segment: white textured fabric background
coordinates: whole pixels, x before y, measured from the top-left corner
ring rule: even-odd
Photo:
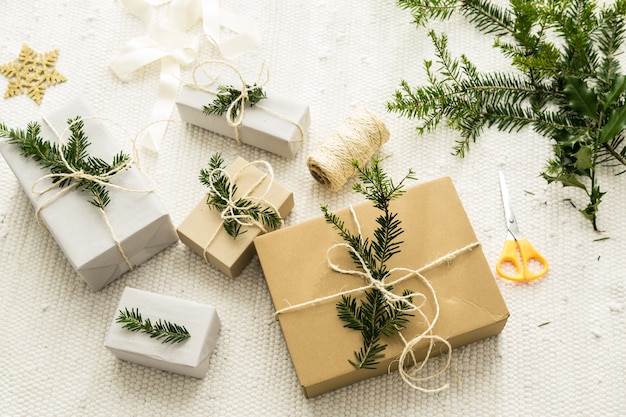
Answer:
[[[572,190],[547,185],[538,175],[551,152],[549,141],[527,130],[514,134],[486,131],[464,160],[451,155],[455,134],[442,128],[433,134],[418,138],[413,122],[385,112],[385,104],[402,78],[414,84],[425,80],[421,60],[434,57],[424,29],[415,29],[408,12],[400,10],[393,1],[268,0],[262,1],[222,0],[223,8],[253,17],[261,30],[262,46],[234,58],[246,76],[254,78],[263,59],[272,71],[268,90],[310,103],[312,121],[309,140],[294,160],[287,160],[182,123],[175,109],[160,156],[143,158],[175,225],[179,224],[204,193],[196,177],[213,152],[220,151],[228,162],[238,155],[250,160],[265,159],[273,165],[278,180],[294,192],[296,207],[285,222],[291,225],[319,215],[320,202],[337,209],[361,200],[346,186],[335,194],[315,183],[304,164],[308,153],[358,107],[365,106],[378,114],[391,130],[391,139],[381,153],[390,157],[383,165],[397,178],[413,167],[421,181],[448,175],[453,179],[490,264],[494,265],[506,235],[496,171],[505,170],[522,230],[550,262],[550,271],[544,279],[518,286],[496,277],[512,316],[501,335],[453,351],[453,370],[438,382],[450,381],[450,389],[438,394],[418,394],[404,385],[396,373],[375,378],[311,399],[303,398],[256,258],[235,281],[225,278],[182,244],[176,244],[99,292],[91,292],[74,272],[47,231],[37,225],[33,210],[5,162],[0,162],[0,314],[3,334],[0,346],[0,416],[140,415],[381,416],[441,415],[496,416],[534,415],[605,416],[626,415],[626,311],[624,281],[626,181],[608,169],[601,172],[601,184],[608,193],[601,207],[598,234],[566,199],[583,208],[584,197]],[[99,114],[116,120],[136,133],[148,122],[158,83],[159,65],[155,63],[136,73],[127,83],[116,78],[107,65],[127,41],[144,33],[144,25],[117,1],[28,0],[0,2],[3,23],[0,29],[0,64],[15,60],[24,42],[39,52],[61,49],[56,67],[69,81],[49,88],[40,107],[24,95],[0,101],[0,120],[11,126],[23,126],[82,94]],[[118,361],[102,344],[125,285],[215,305],[222,320],[222,328],[207,376],[199,380]],[[448,33],[454,54],[466,53],[484,71],[507,68],[507,63],[491,46],[491,41],[460,18],[430,26]],[[201,59],[211,57],[209,46],[203,45]],[[7,79],[0,76],[0,92],[6,91]]]

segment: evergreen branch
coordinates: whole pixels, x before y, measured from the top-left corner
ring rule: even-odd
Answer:
[[[231,117],[235,119],[240,114],[242,107],[249,103],[251,106],[257,103],[261,100],[267,98],[266,95],[261,86],[254,85],[246,85],[246,95],[242,97],[242,91],[232,86],[226,86],[222,85],[218,86],[218,93],[213,102],[203,107],[203,111],[205,115],[215,114],[218,115],[224,115],[232,105]]]
[[[358,307],[356,299],[349,296],[343,295],[341,301],[337,303],[336,307],[339,313],[337,316],[347,323],[343,326],[345,327],[356,330],[362,331],[366,325],[360,307]]]
[[[363,269],[367,268],[368,270],[373,271],[377,269],[376,260],[372,254],[369,239],[365,238],[358,234],[354,235],[345,227],[345,223],[335,214],[330,212],[328,206],[322,204],[321,209],[327,223],[332,224],[338,231],[340,237],[355,251],[350,251],[349,254],[357,267]],[[361,260],[363,260],[365,264],[364,266]]]
[[[102,184],[110,182],[105,176],[128,168],[130,156],[122,152],[114,156],[111,163],[89,155],[87,149],[91,145],[84,131],[84,121],[79,117],[67,121],[69,126],[70,136],[66,144],[62,146],[45,140],[40,136],[41,126],[36,122],[29,123],[26,130],[10,129],[4,124],[0,124],[0,138],[6,138],[8,143],[18,146],[22,156],[32,159],[45,169],[58,176],[52,177],[52,182],[61,188],[75,184],[79,190],[89,191],[92,196],[90,203],[103,210],[110,201],[109,192],[106,186],[91,179],[96,176]],[[86,175],[74,175],[78,172]]]
[[[620,77],[620,64],[617,57],[622,53],[620,49],[624,42],[624,38],[626,30],[626,24],[624,20],[623,13],[616,13],[612,11],[604,11],[598,30],[591,35],[594,42],[598,45],[598,49],[602,56],[600,70],[598,73],[598,80],[604,85],[606,89],[610,88],[613,81]]]
[[[124,324],[123,328],[135,332],[140,332],[148,334],[152,338],[159,340],[163,343],[180,343],[190,338],[191,336],[187,329],[183,326],[160,319],[153,324],[149,318],[144,319],[138,309],[133,308],[129,311],[127,307],[123,311],[121,309],[115,322]]]
[[[234,198],[238,188],[236,184],[231,182],[230,178],[224,171],[224,161],[220,154],[216,153],[211,157],[208,169],[201,169],[199,177],[200,182],[209,188],[206,202],[210,208],[224,214],[223,219],[223,228],[231,237],[235,238],[247,230],[242,230],[242,226],[248,223],[250,219],[272,229],[278,228],[282,223],[282,219],[279,213],[272,207],[263,205],[255,199],[244,197]]]
[[[603,144],[604,149],[611,157],[619,162],[619,164],[626,166],[626,147],[622,147],[622,151],[616,151],[622,144],[623,140],[623,136],[617,136],[611,143],[607,143]],[[612,160],[609,157],[607,160],[608,161]]]
[[[506,34],[515,34],[514,22],[510,12],[503,8],[493,4],[486,0],[464,0],[461,12],[470,22],[475,24],[477,28],[487,34],[492,34],[496,36],[502,36]]]
[[[489,126],[508,133],[530,126],[553,143],[554,158],[547,161],[543,176],[549,183],[556,182],[584,190],[590,200],[583,212],[597,231],[597,211],[604,192],[599,189],[596,167],[602,164],[626,165],[626,147],[622,146],[622,133],[626,126],[626,76],[621,72],[619,57],[626,34],[626,0],[618,0],[606,6],[599,6],[593,0],[552,0],[548,2],[512,0],[506,10],[488,0],[463,0],[459,11],[481,31],[495,36],[495,45],[519,72],[489,74],[479,73],[464,55],[454,59],[448,50],[446,34],[437,36],[430,32],[439,68],[435,71],[431,60],[424,61],[428,85],[412,88],[404,80],[387,105],[388,110],[418,121],[417,129],[420,134],[433,130],[443,122],[461,133],[454,150],[462,158],[473,143]],[[427,8],[435,3],[430,0],[411,0],[411,8]],[[423,11],[421,25],[436,16]]]
[[[415,0],[398,0],[397,3],[400,8],[410,10],[414,21],[412,22],[418,26],[424,26],[430,20],[436,19],[441,20],[446,20],[457,10],[462,6],[455,0],[429,0],[425,1]]]
[[[383,351],[386,349],[387,345],[382,345],[379,343],[379,339],[373,339],[365,342],[363,347],[357,352],[355,350],[354,355],[357,361],[347,360],[351,365],[358,369],[367,369],[374,370],[379,363],[379,359],[384,357]]]
[[[399,253],[402,242],[399,238],[403,232],[398,215],[390,211],[390,202],[404,194],[404,181],[415,178],[412,170],[396,184],[380,167],[380,160],[373,159],[370,167],[360,167],[358,163],[354,162],[360,181],[353,186],[354,191],[364,195],[381,213],[376,219],[377,226],[373,233],[373,240],[352,233],[337,215],[329,211],[328,206],[320,206],[326,221],[338,231],[339,235],[350,247],[350,255],[357,268],[368,270],[374,280],[381,281],[389,276],[388,263],[395,254]],[[363,343],[361,348],[354,352],[354,360],[348,360],[356,369],[374,369],[384,355],[386,345],[379,342],[382,336],[391,337],[403,329],[408,320],[411,298],[408,302],[398,301],[390,303],[381,290],[376,287],[371,287],[365,291],[364,298],[359,300],[345,295],[336,305],[338,317],[346,323],[344,327],[360,331]],[[393,291],[393,286],[386,286],[385,291]],[[402,294],[408,297],[411,291],[406,291]]]

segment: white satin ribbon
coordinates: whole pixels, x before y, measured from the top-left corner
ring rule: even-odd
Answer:
[[[120,54],[110,62],[111,69],[121,80],[126,80],[137,70],[159,60],[161,65],[159,88],[156,101],[151,114],[151,120],[169,120],[174,105],[179,85],[181,66],[190,65],[198,59],[199,37],[188,35],[186,31],[201,18],[204,33],[215,43],[221,55],[232,55],[256,47],[261,43],[255,24],[250,20],[222,10],[219,6],[219,0],[123,0],[124,6],[134,15],[142,20],[146,28],[146,35],[130,40],[123,48]],[[154,152],[158,152],[167,128],[167,124],[155,124],[148,129],[142,139],[142,145]],[[167,20],[160,22],[154,8],[170,2]],[[237,35],[223,41],[220,40],[220,27],[228,29]]]

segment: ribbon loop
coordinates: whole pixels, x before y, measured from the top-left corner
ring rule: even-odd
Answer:
[[[152,111],[151,120],[168,120],[174,106],[179,84],[181,66],[188,66],[197,60],[199,52],[199,37],[189,35],[185,32],[199,20],[203,19],[203,31],[214,40],[221,53],[229,55],[257,47],[260,43],[257,29],[253,22],[245,21],[237,15],[226,13],[220,8],[218,0],[123,0],[124,6],[144,23],[146,30],[146,35],[128,41],[119,55],[110,62],[110,67],[119,79],[126,80],[136,71],[154,62],[161,61],[160,81],[157,98]],[[155,125],[146,130],[144,146],[157,154],[168,125]],[[227,43],[220,42],[220,27],[231,29],[237,35]],[[154,8],[169,3],[168,18],[164,22],[160,21]]]

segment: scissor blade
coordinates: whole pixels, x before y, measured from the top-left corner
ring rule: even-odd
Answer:
[[[499,171],[499,176],[500,186],[504,209],[506,219],[506,223],[507,229],[515,239],[521,238],[521,234],[518,227],[516,218],[513,212],[510,197],[504,175],[502,171]]]

